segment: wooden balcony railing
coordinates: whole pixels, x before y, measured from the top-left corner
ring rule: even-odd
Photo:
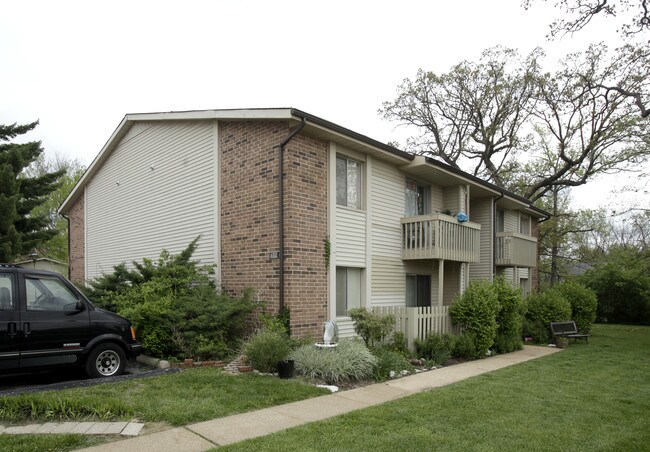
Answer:
[[[495,254],[495,261],[497,266],[509,266],[526,267],[531,268],[537,266],[537,238],[512,232],[500,232],[496,233]]]
[[[401,218],[402,259],[406,260],[423,259],[442,259],[463,262],[478,262],[480,258],[480,224],[469,222],[459,223],[456,218],[442,214],[433,214],[420,216]]]

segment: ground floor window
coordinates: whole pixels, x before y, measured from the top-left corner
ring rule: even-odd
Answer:
[[[426,307],[431,306],[431,275],[424,275],[406,274],[406,307]]]
[[[337,317],[347,316],[347,312],[351,309],[361,307],[362,268],[341,267],[337,267],[336,272],[336,313]]]

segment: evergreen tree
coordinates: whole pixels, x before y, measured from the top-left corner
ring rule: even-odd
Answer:
[[[63,171],[46,173],[37,177],[28,177],[24,170],[42,154],[43,150],[39,141],[23,143],[10,143],[13,139],[34,129],[38,123],[38,121],[24,125],[0,125],[0,262],[10,262],[18,256],[29,254],[30,250],[40,245],[40,243],[56,235],[57,231],[51,227],[47,214],[36,215],[32,212],[34,208],[44,203],[52,192],[57,189]]]

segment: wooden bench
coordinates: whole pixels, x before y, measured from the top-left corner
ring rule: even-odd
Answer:
[[[575,343],[578,339],[584,339],[588,344],[588,338],[592,334],[580,333],[578,331],[576,325],[574,321],[567,321],[565,322],[551,322],[550,325],[551,330],[554,337],[562,337],[573,338]]]

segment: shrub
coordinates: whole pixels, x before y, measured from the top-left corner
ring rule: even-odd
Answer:
[[[100,306],[107,306],[132,321],[137,335],[147,352],[157,357],[195,358],[204,359],[222,358],[239,346],[239,339],[247,330],[247,319],[255,307],[251,291],[246,291],[239,299],[217,291],[211,277],[212,267],[201,267],[190,258],[196,247],[197,237],[180,255],[174,256],[163,250],[157,262],[145,258],[142,263],[133,262],[134,270],[127,270],[124,264],[116,266],[113,274],[100,277],[92,283],[89,298]]]
[[[277,363],[286,359],[290,352],[290,342],[288,337],[283,333],[273,330],[265,330],[263,329],[252,336],[244,345],[244,352],[250,361],[253,368],[263,372],[271,373],[276,371]]]
[[[336,384],[343,381],[366,379],[372,377],[378,360],[361,341],[347,340],[339,341],[338,347],[323,349],[310,345],[302,346],[290,354],[290,359],[295,360],[295,368],[297,372],[308,377],[321,379],[330,384]]]
[[[391,377],[391,371],[398,375],[403,371],[413,372],[414,368],[407,359],[400,353],[392,350],[386,347],[378,347],[371,350],[373,354],[377,359],[377,364],[374,371],[374,379],[377,381],[385,381]]]
[[[387,343],[387,347],[392,351],[396,352],[400,354],[406,358],[410,358],[412,354],[408,347],[406,338],[404,332],[395,332],[392,337],[390,341]]]
[[[480,356],[485,355],[493,344],[497,329],[496,315],[499,309],[499,305],[496,291],[492,285],[486,281],[476,281],[471,283],[467,289],[455,302],[450,309],[450,314],[454,322],[460,325],[464,331],[473,332],[477,354]]]
[[[591,325],[596,320],[597,300],[595,292],[588,288],[576,282],[567,281],[557,285],[554,289],[560,292],[571,305],[572,315],[571,319],[574,320],[579,331],[584,332],[589,332]]]
[[[551,289],[544,292],[529,296],[526,303],[526,310],[524,326],[524,335],[532,337],[535,342],[540,343],[545,343],[550,341],[551,337],[549,322],[565,321],[571,318],[571,305],[562,295],[558,290]]]
[[[463,332],[462,334],[456,337],[454,343],[454,347],[452,351],[452,356],[456,358],[469,359],[475,359],[478,357],[477,354],[474,335],[470,332]]]
[[[354,326],[355,331],[364,341],[367,347],[371,347],[382,341],[390,335],[394,329],[395,320],[392,315],[381,315],[365,309],[366,308],[355,308],[348,311],[348,314],[355,323]]]
[[[523,312],[524,306],[520,290],[507,283],[501,276],[493,281],[493,286],[496,292],[499,306],[496,316],[497,328],[496,335],[494,341],[494,347],[498,353],[508,353],[523,348],[522,341]]]
[[[436,364],[443,364],[451,358],[455,342],[455,337],[449,334],[438,334],[434,332],[430,332],[424,340],[416,339],[414,343],[416,351],[418,357],[425,358],[432,361]]]

